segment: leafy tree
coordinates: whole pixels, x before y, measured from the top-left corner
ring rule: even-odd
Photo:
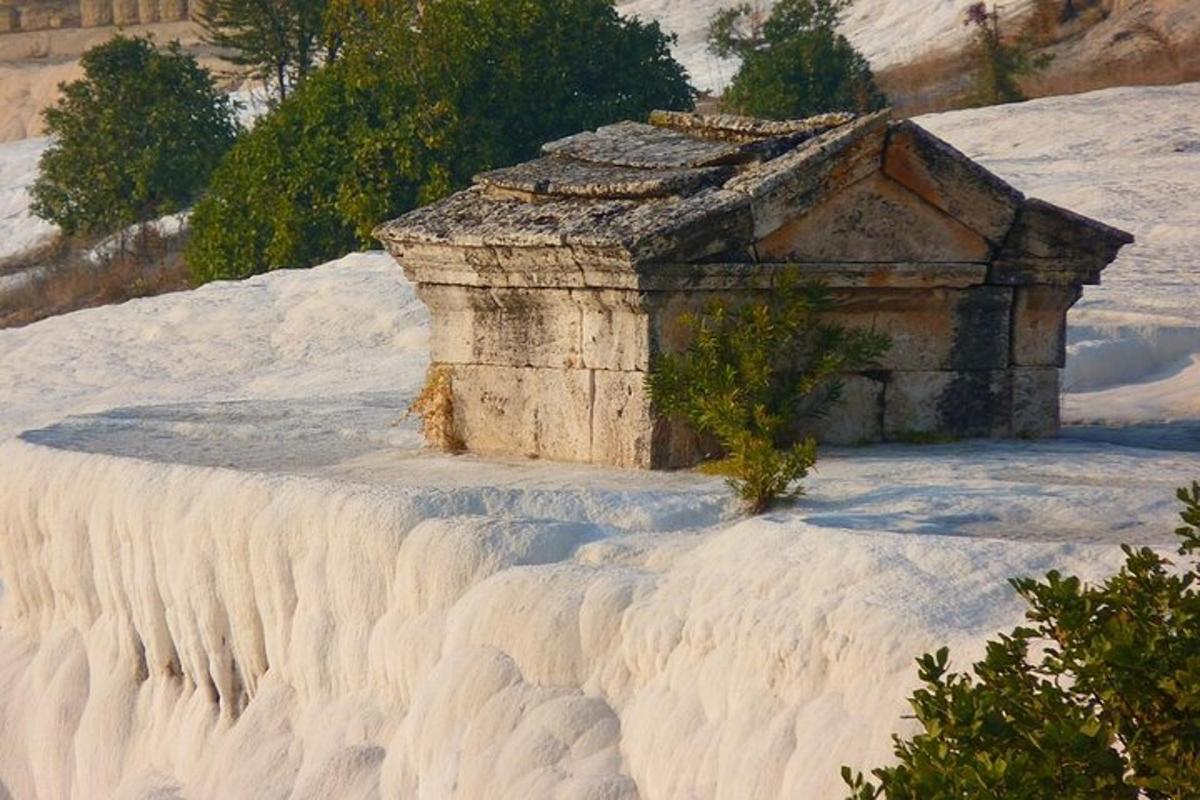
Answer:
[[[918,659],[921,687],[909,700],[922,731],[909,739],[895,737],[897,765],[873,770],[877,785],[843,767],[843,777],[851,787],[851,800],[951,798],[1039,800],[1200,798],[1200,558],[1200,483],[1178,492],[1183,507],[1179,554],[1193,557],[1183,570],[1150,549],[1125,547],[1125,564],[1117,574],[1097,586],[1051,571],[1044,580],[1018,579],[1011,583],[1028,605],[1027,624],[988,643],[986,657],[968,674],[950,673],[946,648]]]
[[[710,21],[709,48],[720,57],[738,57],[742,64],[723,98],[724,105],[737,112],[767,118],[797,118],[835,111],[872,111],[885,107],[886,99],[876,85],[868,62],[837,29],[839,15],[849,0],[779,0],[768,17],[761,7],[746,3],[717,13]]]
[[[302,82],[318,65],[336,60],[342,41],[339,28],[328,18],[329,0],[211,0],[198,17],[206,42],[227,51],[229,62],[246,68],[247,75],[271,87],[280,99],[285,98],[292,87]]]
[[[43,113],[52,142],[39,161],[39,174],[32,188],[34,214],[58,225],[66,234],[111,232],[186,208],[207,182],[222,155],[231,145],[237,133],[231,102],[215,88],[211,76],[175,42],[160,50],[149,39],[118,37],[85,52],[81,59],[84,78],[61,85],[61,100]]]
[[[1027,41],[1008,42],[1002,37],[999,12],[994,5],[989,12],[986,2],[977,2],[968,7],[964,24],[974,27],[973,52],[975,61],[974,88],[974,100],[979,106],[1022,101],[1026,98],[1019,84],[1019,79],[1045,68],[1051,60],[1050,56],[1031,56],[1032,45]]]
[[[371,230],[380,222],[467,184],[474,173],[533,157],[543,142],[620,119],[643,117],[653,108],[690,108],[694,99],[683,69],[669,55],[670,40],[657,25],[619,17],[609,0],[437,0],[418,9],[396,4],[356,7],[346,32],[347,45],[336,63],[322,68],[238,143],[213,178],[212,190],[196,208],[187,260],[198,280],[240,277],[284,266],[307,267],[371,242]]]
[[[802,492],[799,483],[816,461],[816,443],[812,438],[796,439],[797,422],[805,416],[821,414],[841,397],[843,374],[872,365],[891,346],[886,336],[869,331],[849,330],[822,319],[835,306],[830,292],[820,285],[782,286],[768,302],[735,306],[716,300],[703,315],[684,315],[681,321],[693,335],[686,352],[657,357],[646,382],[659,412],[689,423],[698,433],[714,436],[723,448],[724,458],[708,466],[712,471],[723,475],[751,513],[761,513],[777,500],[794,498]]]
[[[621,17],[610,0],[442,0],[427,5],[412,45],[423,101],[455,109],[458,123],[453,133],[458,164],[450,164],[453,180],[460,185],[479,169],[511,164],[535,155],[542,142],[622,119],[643,118],[654,108],[691,109],[695,98],[685,71],[670,54],[671,39],[656,23]]]

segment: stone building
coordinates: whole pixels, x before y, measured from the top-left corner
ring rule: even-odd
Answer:
[[[10,32],[83,27],[123,26],[182,21],[202,12],[204,5],[203,0],[0,0],[0,33]]]
[[[1048,437],[1059,430],[1059,369],[1064,365],[1066,312],[1132,236],[1020,192],[912,122],[892,122],[886,112],[857,118],[839,114],[788,123],[657,111],[647,124],[624,122],[547,144],[537,160],[477,176],[473,187],[380,227],[376,233],[409,276],[432,315],[432,362],[449,378],[455,434],[470,451],[653,468],[689,465],[700,456],[693,436],[681,426],[656,417],[643,382],[654,354],[683,346],[680,313],[701,309],[716,295],[739,301],[765,297],[783,276],[822,281],[837,292],[836,321],[887,332],[893,346],[876,370],[849,376],[843,400],[813,431],[829,443],[874,442],[926,433],[962,437]]]

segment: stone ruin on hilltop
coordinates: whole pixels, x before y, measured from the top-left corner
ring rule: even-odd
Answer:
[[[185,21],[202,13],[207,4],[204,0],[0,0],[0,33],[34,31],[65,28],[119,26]]]
[[[848,376],[841,403],[812,427],[819,440],[847,444],[931,434],[959,437],[1048,437],[1059,430],[1059,369],[1064,365],[1066,312],[1132,237],[1126,233],[1021,193],[912,121],[892,122],[887,112],[863,117],[836,115],[786,122],[656,111],[648,124],[623,122],[546,144],[538,160],[477,176],[473,187],[382,226],[376,233],[407,273],[432,314],[432,361],[448,378],[455,436],[471,451],[645,468],[688,466],[701,457],[694,434],[656,415],[643,380],[655,354],[684,346],[680,313],[701,310],[717,295],[737,301],[766,297],[784,276],[824,282],[838,295],[835,322],[885,331],[893,345],[876,370]]]

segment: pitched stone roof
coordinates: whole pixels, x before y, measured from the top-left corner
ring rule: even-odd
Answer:
[[[630,285],[611,276],[648,273],[648,266],[688,263],[748,264],[775,259],[759,257],[755,244],[852,185],[878,172],[969,229],[989,255],[958,259],[975,265],[997,261],[1019,282],[1022,270],[1052,266],[1070,271],[1082,280],[1092,279],[1131,236],[1042,202],[1027,201],[1020,192],[912,122],[891,123],[888,111],[861,117],[839,114],[782,122],[732,116],[655,112],[647,123],[621,122],[545,144],[537,160],[477,175],[473,187],[379,227],[376,234],[416,280],[477,285]],[[1062,267],[1080,252],[1091,257],[1087,266]]]

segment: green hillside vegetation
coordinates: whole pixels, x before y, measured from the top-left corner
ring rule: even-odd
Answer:
[[[307,267],[372,242],[371,231],[380,222],[467,185],[473,173],[530,159],[544,142],[621,119],[645,117],[653,108],[691,109],[694,96],[685,72],[669,53],[670,38],[656,24],[621,18],[608,0],[440,0],[417,13],[400,4],[358,9],[347,17],[346,47],[336,62],[311,74],[302,86],[238,142],[217,171],[208,195],[196,206],[187,258],[195,280],[238,278],[282,267]]]

